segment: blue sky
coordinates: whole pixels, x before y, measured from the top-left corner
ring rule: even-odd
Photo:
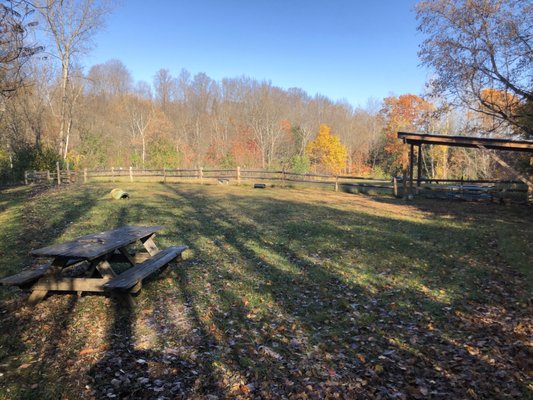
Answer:
[[[155,72],[161,68],[167,68],[176,77],[183,67],[193,74],[203,72],[215,80],[244,75],[260,80],[270,80],[272,84],[283,88],[298,87],[313,95],[320,93],[334,100],[344,99],[355,106],[364,106],[369,98],[381,99],[392,94],[421,93],[428,76],[428,71],[418,65],[417,48],[423,37],[416,31],[416,22],[413,10],[416,0],[331,0],[327,1],[299,0],[208,0],[168,1],[124,0],[107,19],[106,28],[94,38],[95,49],[82,61],[86,67],[112,59],[119,59],[127,66],[135,80],[144,80],[151,83]]]

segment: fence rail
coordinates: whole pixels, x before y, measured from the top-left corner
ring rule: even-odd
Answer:
[[[211,169],[207,168],[187,169],[151,169],[117,168],[109,168],[90,170],[86,169],[73,171],[68,170],[44,171],[26,171],[25,176],[25,184],[50,184],[85,183],[92,179],[107,178],[113,181],[126,178],[131,182],[143,177],[160,177],[163,181],[179,179],[198,180],[202,182],[206,180],[213,180],[226,183],[232,180],[237,183],[248,180],[277,181],[291,183],[297,183],[323,185],[330,185],[336,190],[343,186],[349,187],[372,188],[381,189],[392,192],[393,188],[392,181],[387,179],[344,175],[339,176],[313,173],[304,174],[289,171],[275,170],[242,169],[238,167],[234,169]]]
[[[312,173],[305,174],[281,170],[269,171],[253,169],[208,169],[201,168],[193,169],[157,169],[113,168],[90,170],[61,170],[57,167],[55,171],[26,171],[25,176],[25,184],[53,184],[86,183],[91,179],[106,178],[114,182],[125,179],[131,182],[145,177],[150,178],[156,177],[162,178],[163,182],[185,180],[198,181],[202,183],[209,180],[224,183],[255,180],[280,182],[288,184],[299,183],[309,185],[330,186],[335,190],[366,192],[375,190],[392,194],[401,197],[406,189],[401,178],[388,179],[345,175],[331,175]],[[520,182],[516,181],[445,179],[420,178],[412,181],[416,184],[415,193],[432,197],[463,198],[468,200],[485,199],[495,200],[507,196],[517,196],[522,197],[524,192],[528,195],[527,187]]]

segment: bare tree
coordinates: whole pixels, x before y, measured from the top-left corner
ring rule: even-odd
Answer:
[[[168,69],[161,69],[157,71],[154,77],[154,86],[156,98],[159,103],[161,108],[163,112],[167,112],[168,108],[173,96],[174,86],[174,80]]]
[[[133,79],[130,72],[124,64],[119,60],[112,59],[102,64],[98,64],[91,67],[88,73],[87,78],[89,82],[89,93],[109,99],[122,96],[131,91]]]
[[[530,1],[518,0],[425,0],[419,2],[416,8],[419,22],[418,29],[427,36],[420,48],[419,55],[423,64],[434,69],[437,74],[432,84],[435,95],[444,94],[456,103],[467,107],[472,110],[492,116],[499,121],[503,121],[525,135],[533,136],[533,109],[531,105],[533,101],[533,36],[531,32],[533,21],[533,6]]]
[[[281,89],[274,87],[268,82],[264,82],[258,89],[252,92],[247,105],[249,109],[247,117],[255,139],[261,153],[261,162],[262,168],[270,167],[275,159],[277,150],[283,135],[282,119],[283,121],[283,103],[285,100]]]
[[[154,110],[150,101],[135,95],[131,95],[126,100],[125,105],[128,117],[128,122],[133,144],[140,142],[141,148],[141,159],[142,167],[144,170],[146,159],[146,152],[148,128],[154,116]]]
[[[42,17],[44,29],[55,47],[54,55],[60,60],[61,64],[61,102],[59,114],[59,153],[63,158],[67,158],[69,137],[72,126],[72,109],[77,97],[77,92],[72,90],[71,79],[71,71],[77,56],[88,51],[92,38],[96,32],[103,24],[104,17],[111,10],[106,2],[97,0],[36,0],[37,9]]]
[[[0,96],[5,97],[12,93],[21,86],[25,76],[23,70],[23,66],[33,55],[42,50],[42,47],[28,43],[28,33],[38,23],[30,19],[35,10],[29,2],[22,0],[8,0],[0,3]]]

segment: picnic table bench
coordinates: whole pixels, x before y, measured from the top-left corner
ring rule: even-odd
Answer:
[[[154,241],[155,233],[163,228],[159,226],[124,226],[117,229],[83,236],[67,242],[31,251],[31,256],[52,258],[51,262],[40,265],[36,268],[28,270],[0,279],[0,285],[13,285],[32,291],[28,300],[30,304],[35,304],[42,300],[49,292],[76,292],[80,295],[84,292],[114,292],[131,304],[132,300],[130,294],[138,292],[141,288],[143,279],[164,268],[174,260],[180,258],[187,245],[173,246],[160,251]],[[126,248],[137,241],[141,242],[146,252],[130,253]],[[130,267],[117,275],[112,266],[116,263],[125,263]]]

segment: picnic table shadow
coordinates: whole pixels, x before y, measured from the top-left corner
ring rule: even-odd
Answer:
[[[2,227],[5,235],[10,238],[16,238],[18,252],[27,256],[17,256],[2,273],[5,276],[19,272],[22,265],[29,265],[33,261],[28,255],[31,249],[41,247],[52,243],[43,242],[43,238],[55,238],[61,236],[71,224],[79,220],[97,203],[99,195],[89,189],[85,189],[69,198],[59,198],[54,218],[35,224],[31,217],[31,212],[24,216],[24,224],[7,224]],[[26,305],[26,295],[12,288],[3,287],[2,301],[0,301],[0,311],[3,323],[1,340],[3,351],[0,352],[0,361],[2,372],[9,370],[13,354],[23,356],[27,347],[24,337],[32,337],[24,330],[36,321],[37,316]],[[75,309],[78,301],[77,297],[72,296],[65,302],[59,302],[57,313],[53,319],[53,323],[46,326],[49,339],[45,342],[40,353],[44,361],[48,357],[54,357],[59,351],[58,345],[69,323],[68,315]],[[58,396],[60,391],[52,386],[45,388],[40,386],[35,389],[30,388],[35,384],[35,377],[46,375],[47,366],[46,362],[37,362],[31,360],[32,367],[21,369],[17,382],[14,382],[16,390],[29,395],[31,391],[37,396],[41,393],[43,398]],[[6,209],[21,202],[21,194],[17,191],[9,194],[1,208]],[[36,186],[30,190],[26,197],[31,199],[50,189]],[[62,202],[69,202],[69,207],[61,207]]]
[[[134,308],[139,308],[112,295],[111,309],[107,310],[113,321],[105,335],[107,344],[107,349],[102,357],[90,369],[88,373],[91,383],[91,393],[95,398],[144,399],[157,398],[164,395],[169,395],[173,398],[188,398],[188,394],[194,387],[196,391],[200,385],[202,392],[210,392],[216,386],[216,382],[207,380],[199,381],[198,376],[214,376],[208,364],[202,365],[181,357],[178,352],[173,349],[166,349],[162,351],[148,348],[144,349],[137,348],[135,341],[134,325],[137,318]],[[127,224],[135,220],[136,206],[120,207],[117,219],[117,227]],[[143,281],[143,285],[149,285],[134,297],[136,303],[143,291],[147,290],[152,282],[170,274],[172,272],[168,269],[163,272],[152,275]],[[158,313],[168,313],[165,302],[157,301]],[[191,309],[192,320],[200,331],[201,325],[195,311]],[[199,349],[209,348],[210,342],[200,340],[197,344]],[[158,326],[151,327],[157,332],[161,332],[163,327]],[[216,388],[217,392],[221,392],[222,388]],[[183,296],[187,295],[184,290]],[[183,300],[188,301],[184,296]]]
[[[97,398],[142,399],[158,398],[162,396],[171,396],[171,398],[189,398],[192,392],[210,393],[211,392],[222,393],[224,389],[218,386],[214,378],[214,374],[208,363],[195,362],[188,358],[181,357],[175,349],[156,350],[152,349],[140,349],[135,346],[133,327],[136,317],[132,308],[114,300],[111,312],[113,316],[113,323],[107,333],[108,343],[108,348],[101,359],[92,366],[88,374],[91,380],[92,395]],[[214,345],[207,340],[203,340],[196,343],[198,352],[207,351]],[[164,302],[158,302],[158,312],[166,313]],[[162,331],[161,327],[152,327],[157,331]],[[201,324],[197,323],[196,329],[201,329]],[[197,321],[197,316],[193,314],[193,319]],[[207,335],[198,335],[205,338]]]

